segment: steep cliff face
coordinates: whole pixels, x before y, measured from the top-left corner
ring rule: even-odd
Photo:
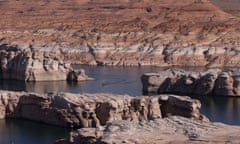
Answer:
[[[203,66],[222,67],[227,66],[236,67],[240,67],[239,58],[239,22],[239,18],[221,10],[207,0],[186,0],[182,1],[174,0],[155,0],[157,1],[133,0],[116,1],[108,0],[91,0],[78,1],[80,0],[60,1],[55,0],[51,1],[45,0],[38,2],[32,0],[22,1],[24,0],[14,1],[5,0],[0,2],[0,18],[2,19],[0,23],[0,39],[1,49],[7,49],[7,47],[17,47],[20,51],[29,50],[35,53],[44,52],[56,52],[60,51],[61,56],[61,60],[73,63],[96,65],[147,65],[170,66],[174,65],[185,66]]]

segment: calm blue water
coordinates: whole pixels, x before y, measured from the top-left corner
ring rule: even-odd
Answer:
[[[139,67],[104,67],[84,66],[80,66],[84,68],[87,74],[96,79],[93,81],[89,81],[74,83],[69,83],[64,81],[54,82],[46,82],[28,83],[17,81],[0,81],[0,89],[22,91],[37,92],[41,93],[62,91],[66,92],[79,93],[102,93],[127,94],[135,96],[142,95],[142,87],[140,79],[141,75],[146,72],[156,72],[164,69],[163,68],[151,67],[137,68]],[[0,144],[48,144],[53,143],[56,139],[67,136],[67,130],[51,126],[39,124],[33,122],[17,120],[0,120]],[[222,122],[229,124],[240,125],[240,98],[214,97],[198,97],[202,103],[202,107],[201,112],[208,117],[211,121]]]
[[[0,120],[0,144],[52,144],[57,139],[59,139],[67,136],[69,130],[62,128],[47,125],[35,123],[35,122],[20,120],[15,120],[10,119],[6,120]]]

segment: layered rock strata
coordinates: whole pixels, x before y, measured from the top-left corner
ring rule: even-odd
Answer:
[[[220,123],[214,123],[192,120],[187,118],[176,116],[172,116],[167,118],[154,120],[149,122],[142,122],[116,121],[108,123],[103,129],[90,128],[86,129],[79,129],[76,131],[70,133],[68,138],[64,140],[57,140],[56,144],[111,144],[120,144],[124,143],[131,144],[154,144],[156,143],[167,144],[171,143],[176,144],[207,144],[211,143],[218,144],[228,143],[235,144],[239,143],[240,139],[239,135],[240,133],[240,127],[234,126],[225,125]]]
[[[217,69],[211,69],[204,72],[200,72],[188,71],[177,69],[168,69],[168,70],[155,73],[147,73],[142,76],[141,79],[143,87],[143,91],[145,94],[150,93],[168,93],[194,95],[201,95],[222,96],[240,96],[240,70],[238,69],[223,70]]]
[[[167,117],[171,115],[177,115],[193,119],[203,120],[206,118],[200,114],[199,111],[201,105],[199,101],[191,99],[188,97],[182,97],[171,95],[161,95],[153,97],[133,97],[126,95],[98,94],[72,94],[68,93],[48,94],[43,94],[19,92],[0,91],[0,118],[18,118],[31,120],[35,121],[64,127],[79,128],[99,127],[104,125],[108,122],[121,120],[132,121],[147,121]]]
[[[45,81],[66,80],[72,81],[85,80],[90,80],[91,78],[87,77],[83,69],[74,69],[68,64],[64,62],[59,58],[55,56],[51,57],[51,53],[33,53],[29,51],[20,51],[12,49],[10,50],[1,50],[0,53],[0,71],[1,79],[9,79],[27,81]]]
[[[117,65],[121,66],[136,65],[177,66],[197,66],[220,67],[240,67],[240,44],[239,40],[240,24],[240,18],[222,10],[207,0],[186,0],[182,1],[172,0],[156,0],[152,1],[138,0],[125,0],[121,1],[115,0],[64,0],[60,1],[56,0],[42,0],[40,3],[33,0],[21,1],[23,0],[16,1],[4,0],[0,2],[0,49],[5,50],[11,48],[17,48],[21,52],[25,50],[30,51],[36,55],[40,53],[49,52],[56,53],[50,55],[51,59],[57,56],[63,61],[73,63],[95,65]]]

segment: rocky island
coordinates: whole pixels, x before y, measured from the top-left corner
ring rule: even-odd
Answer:
[[[57,125],[62,127],[79,128],[78,130],[71,132],[67,138],[56,141],[56,144],[65,144],[72,143],[76,144],[85,143],[90,144],[105,143],[109,144],[114,143],[137,143],[141,144],[146,143],[216,143],[225,143],[229,142],[234,143],[239,141],[240,128],[236,126],[230,126],[218,123],[209,122],[208,119],[199,112],[201,105],[199,101],[187,97],[172,95],[159,95],[151,97],[142,96],[134,97],[126,95],[100,94],[82,94],[60,93],[54,93],[44,94],[20,92],[0,91],[0,118],[14,118],[31,120],[49,124]]]
[[[110,121],[122,120],[135,121],[153,120],[171,115],[178,115],[195,119],[205,119],[199,112],[200,107],[201,105],[199,101],[190,99],[189,97],[179,97],[171,95],[165,95],[153,97],[147,97],[143,96],[133,97],[126,95],[100,94],[87,94],[55,93],[44,94],[20,92],[2,91],[0,93],[1,118],[19,118],[31,120],[64,127],[78,128],[93,127],[98,127],[105,124]]]
[[[203,72],[189,71],[178,69],[168,69],[168,70],[155,73],[147,73],[142,76],[143,93],[147,94],[151,94],[171,93],[184,95],[192,95],[213,96],[240,96],[240,69],[219,70],[221,69],[210,69]]]

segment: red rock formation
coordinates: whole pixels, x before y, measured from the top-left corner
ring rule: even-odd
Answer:
[[[207,0],[157,0],[153,1],[143,0],[125,0],[121,1],[111,0],[67,0],[60,1],[54,0],[50,1],[44,0],[37,2],[33,0],[21,0],[15,1],[5,0],[0,2],[0,37],[1,49],[6,49],[9,47],[15,47],[21,50],[30,50],[36,53],[41,52],[56,52],[60,51],[59,55],[62,60],[74,63],[96,65],[147,65],[170,66],[174,65],[181,66],[203,66],[222,67],[227,66],[236,67],[240,67],[239,51],[240,45],[239,39],[240,21],[238,17],[224,11],[211,3]]]
[[[198,72],[179,70],[172,70],[171,69],[157,73],[147,73],[142,76],[143,92],[146,93],[159,93],[157,94],[166,93],[182,94],[191,95],[200,95],[221,96],[240,96],[240,82],[239,69],[234,69],[223,71],[216,69],[209,70],[205,72]]]

